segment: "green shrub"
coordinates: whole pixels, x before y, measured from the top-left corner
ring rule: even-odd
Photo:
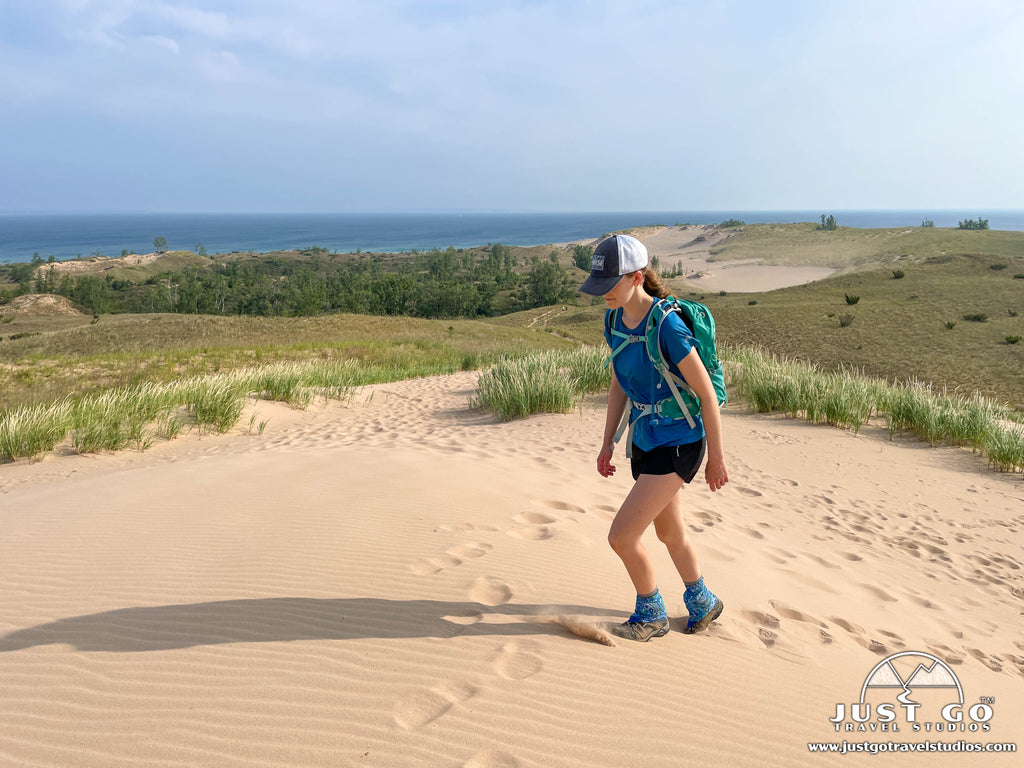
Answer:
[[[893,279],[898,279],[896,280],[902,279],[906,276],[903,270],[897,270],[892,270]]]
[[[846,303],[848,305],[856,305],[860,299],[860,295],[854,295],[852,296],[848,294],[844,294]]]
[[[839,327],[843,328],[848,327],[854,322],[855,316],[851,314],[846,314],[839,317]]]
[[[976,322],[986,322],[988,318],[987,314],[981,313],[965,313],[962,317],[965,321]]]
[[[1009,335],[1004,337],[1008,344],[1016,344],[1020,341],[1021,337],[1018,335]]]
[[[953,330],[957,324],[956,321],[947,321],[945,324],[945,328],[948,330]]]
[[[745,221],[733,218],[731,218],[722,222],[718,226],[721,228],[733,228],[743,226],[747,223]]]
[[[1008,266],[1008,264],[1002,263],[992,264],[989,268],[994,271],[998,271],[1006,269]]]
[[[979,218],[975,220],[971,219],[967,219],[959,222],[959,229],[966,230],[987,230],[989,227],[989,223],[987,219],[983,219]]]

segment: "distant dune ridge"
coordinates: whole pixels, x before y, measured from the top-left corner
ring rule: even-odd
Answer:
[[[55,457],[0,467],[0,764],[50,766],[187,765],[423,766],[680,765],[695,757],[738,766],[821,766],[808,742],[869,741],[1024,742],[1024,577],[1024,487],[1018,479],[986,471],[979,459],[960,449],[932,449],[867,428],[860,435],[731,409],[723,417],[732,483],[715,495],[699,482],[684,491],[687,526],[701,555],[704,573],[729,606],[709,632],[691,637],[677,631],[643,646],[609,638],[606,629],[632,609],[631,584],[605,541],[609,522],[631,482],[620,450],[616,477],[602,480],[593,465],[604,419],[599,397],[577,412],[502,423],[467,406],[478,374],[465,373],[362,388],[348,404],[321,405],[304,412],[261,402],[265,433],[180,438],[143,452]],[[887,656],[906,649],[932,654],[955,670],[968,706],[993,699],[989,732],[914,733],[898,705],[900,732],[836,733],[837,705],[850,713],[871,670]],[[871,757],[875,765],[1017,765],[1018,755],[912,756],[888,753]],[[674,630],[685,624],[681,589],[663,549],[652,547]],[[932,691],[921,690],[921,722],[941,721]]]

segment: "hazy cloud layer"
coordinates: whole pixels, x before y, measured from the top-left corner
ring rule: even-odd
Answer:
[[[404,210],[459,209],[641,210],[753,208],[1020,207],[1024,73],[1024,8],[1014,0],[975,2],[969,9],[953,2],[683,2],[409,1],[127,0],[6,1],[0,5],[0,174],[0,210]]]

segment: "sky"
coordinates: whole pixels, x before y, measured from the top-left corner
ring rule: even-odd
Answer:
[[[1016,0],[836,0],[603,0],[0,0],[0,212],[269,212],[654,211],[1024,208],[1024,4]]]

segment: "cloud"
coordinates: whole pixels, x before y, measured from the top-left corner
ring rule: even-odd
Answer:
[[[0,10],[0,73],[11,86],[0,91],[0,100],[27,137],[41,120],[105,122],[131,115],[141,164],[148,145],[161,148],[151,161],[191,167],[196,156],[222,179],[248,168],[282,180],[280,200],[295,199],[302,179],[324,174],[343,180],[326,191],[325,207],[349,205],[373,193],[407,207],[474,199],[485,207],[635,208],[835,205],[912,204],[942,189],[964,195],[1010,194],[1007,180],[1024,173],[1024,152],[1015,136],[1024,108],[1013,96],[1024,86],[1024,61],[1016,51],[1024,32],[1024,11],[1012,0],[980,0],[968,15],[953,1],[875,0],[843,5],[794,0],[784,6],[738,0],[699,4],[649,0],[518,0],[427,2],[412,0],[245,0],[66,0],[45,12],[26,0]],[[71,143],[53,150],[56,162],[70,163]],[[971,163],[951,162],[969,145]]]

